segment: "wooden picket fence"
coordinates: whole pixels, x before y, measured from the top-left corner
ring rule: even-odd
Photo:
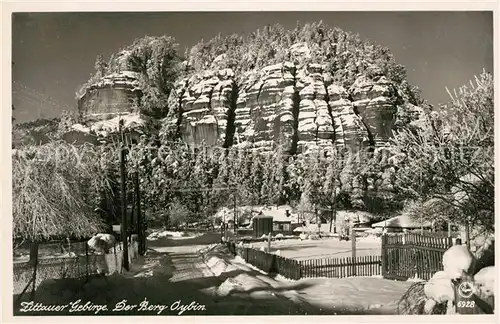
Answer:
[[[403,234],[394,236],[386,235],[382,235],[382,276],[387,279],[404,280],[415,277],[428,281],[435,272],[443,270],[442,259],[444,252],[453,245],[452,239],[447,237],[441,237],[429,236],[418,234]]]
[[[429,280],[435,272],[443,270],[442,259],[444,252],[454,244],[452,238],[410,233],[405,234],[387,235],[382,235],[382,251],[381,256],[372,256],[337,258],[316,259],[299,261],[285,258],[280,256],[249,248],[238,247],[233,243],[228,243],[229,250],[234,254],[238,254],[249,263],[268,273],[280,274],[288,278],[293,279],[322,277],[333,278],[342,278],[352,276],[369,276],[382,275],[385,279],[398,280],[405,280],[416,277],[425,280]]]
[[[342,278],[352,276],[372,276],[381,274],[381,256],[370,256],[358,257],[354,259],[351,257],[304,260],[298,261],[251,248],[240,247],[231,242],[226,244],[232,254],[239,255],[247,262],[267,273],[279,274],[287,278],[297,280],[303,278],[315,278],[319,277],[328,278]]]
[[[319,259],[304,260],[300,261],[302,270],[302,277],[307,278],[321,277],[334,278],[343,278],[353,276],[372,276],[381,274],[381,256],[363,256],[354,258],[350,257],[341,258]]]

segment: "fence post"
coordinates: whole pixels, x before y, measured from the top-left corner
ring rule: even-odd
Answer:
[[[381,274],[384,279],[386,276],[386,266],[387,260],[386,241],[387,237],[386,234],[382,234],[381,247]]]
[[[351,240],[352,258],[352,275],[355,276],[356,276],[356,267],[355,263],[356,259],[356,235],[353,226],[351,222],[351,230],[350,228],[351,234]]]
[[[448,242],[446,243],[448,244],[447,248],[449,248],[453,246],[453,239],[450,235],[449,237],[447,237]]]
[[[34,301],[35,295],[37,274],[38,260],[38,254],[39,246],[38,242],[34,241],[30,243],[30,262],[31,264],[34,268],[33,277],[33,281],[31,295],[31,301]]]

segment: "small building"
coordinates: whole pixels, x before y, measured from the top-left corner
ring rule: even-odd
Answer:
[[[290,208],[287,206],[280,206],[267,209],[264,209],[261,211],[262,215],[272,217],[273,221],[273,233],[280,233],[286,235],[290,235],[293,233],[293,229],[297,227],[303,225],[299,221],[299,217],[297,213],[292,213]]]
[[[420,222],[419,220],[409,216],[410,215],[401,215],[373,224],[372,223],[372,228],[380,228],[389,232],[402,232],[406,230],[422,229],[431,229],[432,227],[431,222],[425,221]]]
[[[269,233],[273,233],[273,218],[274,217],[261,214],[252,218],[252,225],[255,238],[256,237],[262,237],[262,235],[268,235]]]

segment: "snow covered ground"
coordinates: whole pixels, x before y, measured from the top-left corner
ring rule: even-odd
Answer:
[[[285,298],[293,302],[324,313],[333,314],[396,314],[397,302],[410,286],[412,282],[402,282],[383,279],[379,276],[367,277],[355,277],[339,279],[329,278],[323,278],[291,280],[278,276],[272,279],[260,270],[247,263],[240,257],[230,259],[221,257],[222,253],[212,250],[205,255],[209,268],[218,276],[228,278],[214,291],[214,295],[246,295],[253,297],[273,296],[272,298]]]
[[[352,255],[352,242],[348,241],[339,241],[334,238],[325,238],[314,240],[310,239],[302,240],[291,240],[273,241],[271,244],[271,252],[280,250],[280,255],[287,258],[301,260],[319,258],[327,258],[348,257]],[[380,238],[368,237],[359,237],[356,242],[356,256],[376,256],[381,255],[381,243]],[[267,247],[267,242],[257,242],[252,244],[254,248]]]
[[[167,240],[164,245],[149,249],[145,257],[132,264],[130,271],[105,277],[96,276],[87,282],[77,279],[45,280],[36,291],[36,301],[44,304],[63,305],[80,299],[82,304],[88,302],[92,305],[105,305],[107,310],[100,310],[99,314],[118,314],[112,311],[117,304],[124,301],[130,305],[139,305],[145,301],[150,305],[165,305],[161,315],[176,315],[180,313],[187,315],[283,315],[306,314],[310,315],[333,314],[395,314],[397,301],[412,283],[391,281],[375,277],[334,279],[303,279],[295,281],[277,277],[273,278],[245,262],[242,258],[231,256],[225,247],[219,244],[209,244],[205,243],[210,237],[206,235],[190,240]],[[119,314],[148,315],[158,315],[158,309],[139,311],[137,307],[126,311],[122,310]],[[180,311],[179,304],[187,305],[192,302],[202,306],[195,310]],[[96,313],[92,311],[78,315]]]

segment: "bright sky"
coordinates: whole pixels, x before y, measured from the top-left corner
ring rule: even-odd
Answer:
[[[18,121],[32,120],[40,117],[56,117],[63,109],[76,111],[75,91],[87,80],[93,71],[96,55],[101,54],[107,58],[122,47],[132,43],[134,39],[145,35],[156,36],[167,34],[176,38],[182,49],[193,45],[203,38],[208,39],[219,33],[249,33],[268,24],[280,23],[286,28],[293,29],[297,21],[304,23],[322,20],[327,25],[358,33],[365,38],[390,48],[397,61],[407,67],[409,82],[420,87],[425,98],[434,105],[448,101],[445,86],[451,89],[462,85],[485,69],[493,74],[493,16],[491,12],[238,12],[212,12],[170,13],[155,12],[151,13],[55,13],[13,14],[13,65],[13,103],[16,107],[15,116]]]

